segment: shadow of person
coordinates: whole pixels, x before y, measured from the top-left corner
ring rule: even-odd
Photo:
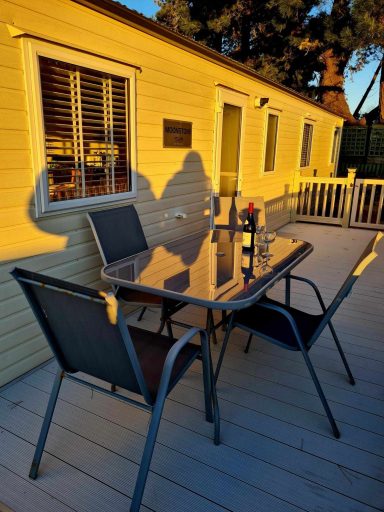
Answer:
[[[77,263],[99,255],[99,251],[92,235],[86,214],[93,209],[104,209],[102,204],[94,204],[80,211],[71,209],[71,199],[68,200],[68,209],[48,216],[36,216],[35,194],[31,194],[25,215],[29,218],[28,229],[30,233],[27,244],[22,241],[15,250],[8,252],[6,259],[30,270],[41,270],[55,276],[62,275],[65,267],[68,276],[68,265],[73,266],[69,276],[76,276],[77,283],[105,289],[106,285],[100,278],[100,269],[103,265],[101,258],[87,267],[79,263],[82,273],[76,267]],[[167,214],[167,221],[159,223],[154,240],[159,236],[159,246],[171,233],[173,239],[209,228],[210,200],[210,181],[206,175],[200,155],[194,151],[190,151],[184,159],[182,168],[173,175],[159,192],[160,197],[156,198],[149,179],[137,172],[137,181],[140,185],[138,192],[138,200],[145,196],[145,201],[134,204],[142,221],[141,210],[154,201],[164,201],[164,209],[160,203],[156,208]],[[184,265],[189,266],[198,258],[201,248],[201,242],[189,246],[187,251],[169,251],[181,259]],[[111,195],[111,204],[105,205],[106,209],[112,207],[124,207],[125,203],[114,203]],[[149,244],[151,247],[151,239],[155,230],[145,226],[143,231],[150,234]],[[187,218],[175,219],[176,212],[187,212]],[[149,254],[142,270],[149,264],[153,257]],[[183,284],[184,288],[189,281],[184,275]]]
[[[200,154],[195,151],[190,151],[184,159],[182,168],[168,181],[164,189],[161,199],[173,199],[173,205],[171,209],[171,214],[174,220],[176,214],[187,214],[186,218],[176,219],[182,229],[178,229],[177,237],[200,231],[209,228],[210,220],[210,212],[211,180],[206,174]],[[192,265],[197,259],[201,250],[201,241],[196,241],[196,243],[188,245],[188,251],[179,251],[176,246],[175,249],[169,248],[170,253],[180,256],[185,265]]]
[[[87,218],[87,213],[95,209],[99,210],[104,208],[102,204],[94,204],[79,211],[71,208],[71,199],[67,200],[68,209],[54,214],[38,216],[35,201],[35,196],[31,193],[26,213],[29,220],[23,231],[28,234],[28,239],[24,244],[22,239],[19,244],[5,255],[6,259],[10,264],[17,261],[17,265],[31,270],[42,269],[51,275],[63,274],[59,267],[73,265],[73,275],[77,275],[77,283],[82,284],[90,284],[99,288],[105,288],[106,284],[100,280],[100,268],[104,265],[100,256],[99,265],[93,263],[84,269],[84,264],[80,265],[84,272],[77,271],[74,264],[83,260],[100,255]],[[146,199],[151,202],[156,199],[150,188],[149,182],[145,177],[138,175],[140,182],[141,188],[145,190]],[[111,204],[106,205],[105,208],[124,207],[127,203],[114,202],[111,194]],[[151,260],[149,256],[147,263]]]

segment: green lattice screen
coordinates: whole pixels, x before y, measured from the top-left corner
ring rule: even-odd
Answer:
[[[364,156],[365,152],[367,133],[367,128],[363,127],[344,127],[343,130],[341,146],[341,154],[344,156]]]
[[[384,157],[384,126],[374,126],[371,133],[369,151],[369,157]]]

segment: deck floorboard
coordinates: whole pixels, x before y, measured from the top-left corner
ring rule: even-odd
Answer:
[[[379,247],[380,256],[360,279],[351,295],[336,314],[334,323],[357,381],[356,387],[349,384],[329,330],[325,331],[311,352],[312,360],[341,432],[340,440],[334,439],[315,389],[300,354],[286,352],[255,337],[248,355],[243,352],[247,335],[237,330],[233,331],[217,386],[222,420],[222,444],[217,448],[212,441],[212,425],[205,421],[201,364],[196,362],[172,392],[166,403],[142,506],[145,512],[217,512],[221,511],[246,512],[369,512],[384,510],[384,247]],[[33,511],[83,512],[128,511],[148,423],[148,413],[64,380],[38,477],[34,482],[28,478],[28,470],[57,366],[52,361],[0,390],[0,502],[16,512]],[[299,265],[296,273],[317,281],[328,305],[372,234],[368,231],[306,224],[287,225],[282,231],[312,242],[315,247],[313,254]],[[294,283],[292,305],[315,312],[320,310],[309,288]],[[194,325],[205,325],[204,310],[189,306],[178,313],[179,318]],[[135,313],[128,322],[154,331],[159,325],[158,310],[148,310],[139,325]],[[213,360],[217,360],[224,333],[218,331],[219,345],[211,347]],[[276,298],[283,298],[283,288],[279,283],[271,293]]]

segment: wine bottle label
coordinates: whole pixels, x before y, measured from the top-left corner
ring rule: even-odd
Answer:
[[[243,247],[246,247],[251,248],[252,238],[252,233],[248,233],[244,232],[243,233],[242,243]]]

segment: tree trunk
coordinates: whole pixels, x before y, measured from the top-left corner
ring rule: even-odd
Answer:
[[[320,101],[334,112],[343,117],[350,124],[356,124],[365,125],[365,119],[359,120],[355,119],[352,114],[347,103],[344,88],[344,71],[350,56],[339,56],[335,54],[332,48],[329,48],[320,56],[324,66],[321,76],[319,87]]]

